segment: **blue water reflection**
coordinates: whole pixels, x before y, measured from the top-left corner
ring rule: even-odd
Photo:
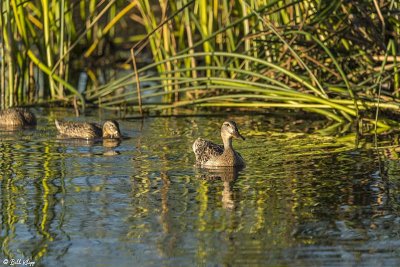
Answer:
[[[224,117],[193,117],[147,118],[143,120],[125,120],[120,123],[123,134],[128,137],[119,144],[107,144],[58,139],[52,119],[60,114],[45,110],[37,128],[19,132],[0,131],[0,196],[1,248],[0,259],[30,259],[41,266],[133,266],[186,266],[190,265],[315,266],[361,265],[366,266],[396,266],[400,264],[400,218],[399,213],[400,161],[372,147],[369,140],[312,134],[313,128],[322,127],[305,121],[285,130],[281,120],[260,116],[233,116],[246,138],[245,142],[235,141],[234,145],[247,161],[247,168],[240,170],[225,169],[205,170],[195,168],[191,145],[199,135],[219,143],[219,126]],[[85,119],[95,121],[100,118],[96,115]]]

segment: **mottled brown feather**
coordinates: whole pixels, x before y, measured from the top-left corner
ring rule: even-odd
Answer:
[[[24,108],[11,108],[4,110],[0,111],[0,126],[7,126],[16,127],[31,126],[36,125],[36,118],[34,114],[28,110]]]
[[[201,165],[206,163],[210,158],[222,155],[224,151],[224,147],[221,145],[216,144],[210,141],[202,139],[203,138],[198,138],[193,144],[193,149],[196,159],[197,164]]]
[[[241,155],[233,149],[232,142],[232,138],[238,138],[245,139],[240,133],[235,122],[233,121],[227,121],[222,124],[221,129],[221,135],[224,145],[219,145],[209,141],[199,138],[193,143],[193,151],[195,155],[196,159],[196,164],[206,168],[213,167],[236,167],[240,166],[244,167],[245,163]]]
[[[92,123],[82,122],[61,122],[57,120],[55,120],[56,127],[60,134],[67,137],[74,138],[83,138],[88,139],[101,138],[102,136],[102,129],[97,125]]]

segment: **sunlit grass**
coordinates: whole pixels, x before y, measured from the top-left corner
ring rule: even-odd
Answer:
[[[70,0],[40,1],[5,0],[0,3],[2,36],[1,60],[1,107],[5,107],[57,100],[68,101],[78,99],[82,108],[86,103],[108,109],[150,112],[184,106],[257,109],[278,108],[301,109],[319,114],[339,122],[364,119],[378,126],[395,123],[382,119],[380,110],[397,114],[399,109],[399,55],[400,17],[393,11],[399,8],[397,1],[357,3],[338,1],[302,0],[294,1],[284,0],[214,1],[188,0],[151,2],[146,0],[130,1],[74,1]],[[113,76],[102,74],[103,62],[110,62],[107,68],[112,69],[115,51],[119,46],[121,50],[132,48],[134,55],[128,52],[124,63],[115,65],[133,67],[129,60],[151,56],[150,63],[139,63],[137,72],[118,79]],[[76,76],[77,71],[87,72],[88,76],[86,87],[78,90]]]

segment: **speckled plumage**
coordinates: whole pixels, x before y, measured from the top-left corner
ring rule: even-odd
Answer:
[[[81,122],[62,122],[55,120],[56,127],[60,134],[66,137],[73,138],[93,139],[100,138],[120,138],[121,136],[118,123],[115,121],[106,121],[102,128],[98,125],[93,123]]]
[[[222,155],[224,151],[224,147],[221,145],[216,144],[210,141],[202,139],[203,138],[198,138],[193,144],[193,151],[195,155],[197,164],[203,164],[207,162],[210,158],[215,157]]]
[[[36,118],[34,114],[28,110],[24,108],[11,108],[4,110],[0,111],[0,126],[13,127],[17,127],[32,126],[36,125]]]
[[[232,138],[242,138],[244,141],[244,138],[239,132],[237,128],[236,123],[232,121],[227,121],[229,122],[224,122],[221,128],[221,136],[225,145],[221,146],[210,141],[199,138],[193,143],[193,151],[195,155],[196,159],[196,164],[206,167],[238,166],[244,166],[245,163],[241,155],[233,149],[232,144]]]

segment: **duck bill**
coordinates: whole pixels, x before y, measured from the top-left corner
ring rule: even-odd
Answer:
[[[242,138],[240,139],[245,140],[245,136],[244,138],[237,130],[236,132],[234,132],[233,136],[236,138]]]

